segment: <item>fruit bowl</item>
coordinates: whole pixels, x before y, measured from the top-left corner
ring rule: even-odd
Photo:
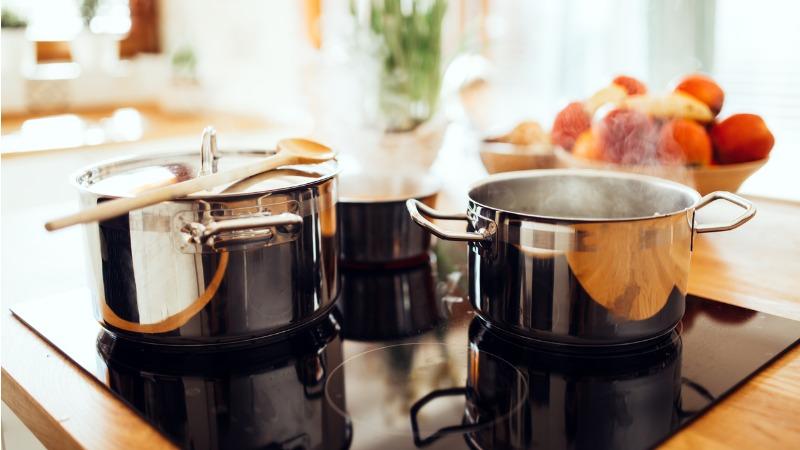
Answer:
[[[555,167],[556,161],[551,144],[541,143],[529,145],[519,145],[503,142],[490,142],[483,140],[479,152],[482,163],[490,174],[513,171],[535,169],[547,169]]]
[[[723,191],[736,192],[746,179],[762,167],[769,160],[766,158],[749,162],[731,164],[689,167],[683,166],[631,165],[623,165],[577,157],[560,147],[555,147],[554,154],[559,167],[585,169],[612,170],[644,174],[661,177],[682,183],[694,188],[703,195],[716,191]]]

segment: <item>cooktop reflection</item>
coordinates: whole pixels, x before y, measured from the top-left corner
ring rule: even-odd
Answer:
[[[115,339],[101,331],[93,319],[86,291],[15,306],[14,314],[68,356],[180,447],[194,449],[399,449],[420,447],[451,450],[459,448],[563,449],[648,448],[658,444],[704,412],[799,340],[800,323],[742,308],[689,296],[685,318],[674,332],[649,347],[612,355],[566,354],[535,347],[498,332],[474,314],[466,299],[466,252],[462,244],[440,243],[430,264],[393,271],[344,270],[338,310],[280,341],[259,347],[225,352],[165,352]]]

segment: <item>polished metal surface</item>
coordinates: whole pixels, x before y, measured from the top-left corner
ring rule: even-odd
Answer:
[[[393,175],[381,176],[362,174],[341,177],[338,211],[340,242],[340,259],[346,263],[367,264],[400,264],[404,262],[413,262],[418,263],[425,259],[431,244],[431,235],[413,224],[406,211],[405,200],[412,199],[422,204],[434,205],[439,186],[438,182],[430,176],[418,175],[409,175],[403,176]]]
[[[216,344],[258,338],[296,326],[330,308],[338,293],[336,217],[336,164],[326,164],[327,173],[304,175],[300,181],[295,176],[288,182],[260,182],[237,193],[215,192],[158,204],[109,220],[84,226],[89,249],[97,318],[109,331],[143,341],[173,345]],[[106,188],[119,187],[121,195],[136,184],[137,169],[157,167],[193,177],[198,169],[199,156],[195,153],[193,166],[186,154],[179,154],[171,164],[168,155],[156,160],[138,159],[102,164],[82,172],[76,182],[80,186],[82,207],[88,208],[109,198]],[[221,152],[220,164],[226,164],[226,155],[236,160],[241,154]],[[114,178],[115,183],[103,183]]]
[[[648,339],[668,331],[681,319],[687,287],[691,239],[690,215],[684,213],[648,220],[607,223],[541,223],[531,220],[520,220],[505,213],[487,211],[472,203],[477,216],[490,216],[498,226],[496,238],[491,242],[470,243],[470,300],[479,313],[493,323],[533,339],[583,345],[609,345],[629,343]],[[472,226],[481,226],[480,218]]]
[[[751,202],[729,193],[715,193],[701,200],[698,193],[683,185],[648,176],[577,170],[552,170],[519,172],[492,176],[474,186],[469,193],[468,232],[455,233],[442,230],[419,214],[416,203],[408,202],[411,218],[443,239],[469,240],[470,300],[478,312],[493,324],[534,340],[576,345],[616,345],[637,343],[660,336],[672,329],[683,315],[694,231],[720,231],[738,227],[756,212]],[[728,224],[714,225],[698,229],[695,220],[695,210],[716,199],[725,199],[745,208],[745,213]],[[456,219],[462,216],[442,213],[426,208],[425,213],[432,217]]]
[[[201,150],[201,166],[199,174],[202,175],[207,175],[218,172],[218,162],[219,158],[217,145],[216,130],[212,127],[209,126],[204,129],[202,137]]]
[[[183,151],[150,156],[122,158],[103,162],[81,169],[70,178],[78,189],[92,192],[100,196],[111,198],[132,196],[147,190],[192,179],[202,175],[202,167],[201,154],[197,151]],[[267,172],[233,183],[223,184],[212,189],[187,196],[192,199],[230,198],[247,194],[262,194],[312,185],[322,181],[336,177],[338,173],[338,165],[335,159],[324,163],[286,166],[279,169]],[[216,164],[219,172],[274,155],[275,150],[219,150]]]
[[[725,200],[745,210],[739,217],[728,223],[706,224],[695,224],[695,232],[700,233],[726,231],[734,229],[740,226],[753,218],[756,212],[756,207],[750,202],[736,195],[722,191],[717,191],[704,196],[695,207],[696,211],[711,203],[718,200]]]
[[[434,209],[415,199],[409,199],[406,203],[406,208],[412,220],[420,226],[439,238],[456,241],[476,242],[487,240],[493,235],[496,229],[496,225],[492,222],[488,222],[488,227],[479,229],[479,232],[458,232],[444,229],[438,226],[426,218],[425,216],[446,220],[455,220],[468,221],[467,214],[461,213],[442,213]]]
[[[101,334],[97,339],[98,354],[107,371],[108,387],[181,448],[213,450],[236,449],[318,449],[340,450],[348,447],[352,434],[351,426],[341,415],[337,414],[323,396],[323,387],[338,393],[344,389],[343,383],[326,383],[330,371],[342,362],[342,345],[337,333],[336,322],[324,317],[290,339],[269,345],[223,352],[159,352]]]
[[[644,350],[602,356],[558,353],[506,339],[477,318],[470,324],[469,341],[475,355],[470,361],[466,389],[473,394],[467,398],[466,426],[483,421],[511,408],[502,402],[510,397],[506,392],[525,392],[524,406],[506,418],[465,434],[472,448],[488,449],[492,448],[523,449],[537,448],[560,449],[628,449],[651,448],[662,436],[666,436],[690,415],[696,413],[681,403],[681,395],[697,395],[696,384],[682,376],[682,343],[679,334],[674,332]],[[497,379],[510,380],[509,384],[499,385]],[[486,355],[496,355],[500,358],[491,358]]]
[[[346,339],[369,341],[406,338],[431,329],[441,321],[444,315],[437,297],[435,259],[413,267],[391,270],[363,270],[343,268],[340,299],[338,304],[343,316],[343,335]]]
[[[512,172],[491,176],[476,184],[470,189],[469,196],[476,204],[495,210],[540,218],[554,218],[562,220],[590,221],[627,220],[664,216],[688,210],[701,198],[697,192],[683,185],[663,179],[642,175],[604,171],[561,169]]]

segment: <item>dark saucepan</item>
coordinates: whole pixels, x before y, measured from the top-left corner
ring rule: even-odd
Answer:
[[[408,220],[405,203],[409,199],[415,199],[433,208],[439,187],[438,183],[433,177],[426,175],[354,174],[341,176],[337,211],[340,242],[340,258],[343,263],[351,267],[381,266],[386,267],[400,267],[417,265],[425,261],[431,242],[430,234],[421,229]]]

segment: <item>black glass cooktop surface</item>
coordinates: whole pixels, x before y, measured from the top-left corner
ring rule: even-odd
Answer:
[[[110,337],[93,320],[87,292],[76,292],[14,307],[14,314],[71,358],[176,444],[190,449],[294,449],[511,448],[556,449],[648,448],[658,444],[705,411],[798,341],[800,323],[689,295],[686,316],[674,332],[648,347],[610,355],[563,353],[535,347],[494,330],[475,315],[466,299],[466,251],[461,244],[439,243],[430,264],[394,271],[344,270],[339,310],[285,339],[266,346],[227,352],[160,352]]]

